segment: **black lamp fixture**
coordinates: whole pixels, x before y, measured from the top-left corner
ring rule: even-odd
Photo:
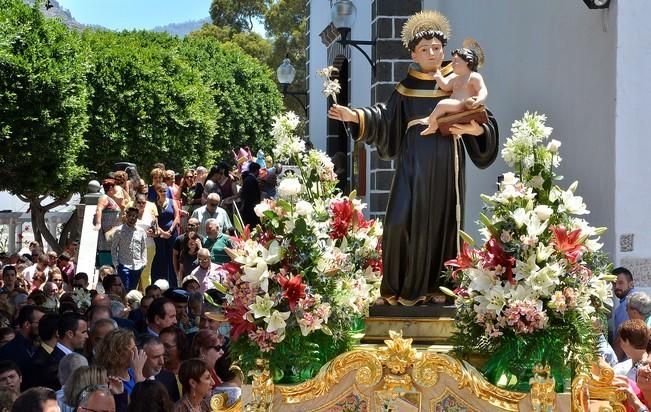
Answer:
[[[355,40],[349,39],[351,28],[356,19],[357,9],[351,0],[339,0],[331,7],[331,20],[333,24],[337,29],[340,35],[340,39],[336,41],[343,46],[349,45],[359,50],[367,60],[371,66],[374,73],[376,66],[366,51],[361,48],[360,45],[369,45],[373,47],[375,46],[376,42],[375,40]]]
[[[308,93],[305,91],[288,91],[289,85],[293,82],[295,77],[296,71],[291,62],[288,55],[286,57],[281,65],[277,69],[277,79],[279,83],[282,87],[282,92],[283,96],[291,96],[298,101],[302,108],[304,109],[306,118],[308,117],[308,112],[306,104],[297,96],[308,96]]]
[[[610,4],[610,0],[583,0],[587,7],[591,9],[606,9],[608,8]]]

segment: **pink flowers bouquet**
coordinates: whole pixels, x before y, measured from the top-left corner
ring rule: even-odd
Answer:
[[[600,332],[593,326],[594,320],[605,313],[605,304],[610,302],[610,264],[600,250],[599,238],[606,228],[594,228],[582,217],[589,213],[581,197],[576,195],[577,183],[573,183],[568,189],[563,189],[555,183],[561,178],[553,172],[560,162],[558,151],[561,143],[553,139],[545,145],[552,129],[546,126],[544,115],[526,113],[523,119],[513,123],[512,135],[505,144],[502,155],[507,164],[515,168],[515,173],[505,173],[496,193],[491,196],[482,195],[485,207],[480,219],[483,244],[474,248],[474,240],[464,233],[464,246],[456,259],[447,262],[451,276],[458,286],[454,291],[447,291],[456,296],[459,324],[455,339],[457,352],[480,352],[493,354],[486,367],[489,378],[509,384],[516,389],[526,390],[534,363],[549,363],[561,390],[563,380],[579,367],[588,364],[596,352],[596,338]]]
[[[292,160],[299,173],[284,176],[278,187],[278,198],[265,200],[254,208],[262,223],[254,228],[244,228],[235,248],[227,250],[233,261],[225,265],[227,298],[224,308],[231,325],[231,353],[245,372],[254,369],[256,358],[268,359],[276,380],[297,381],[308,379],[327,361],[350,348],[355,339],[351,331],[359,319],[368,313],[369,304],[377,299],[381,272],[381,240],[382,228],[380,222],[366,219],[362,213],[364,206],[354,195],[342,196],[335,191],[336,179],[332,162],[326,154],[315,150],[305,151],[305,146],[293,132],[298,120],[292,113],[275,118],[274,137],[277,143],[275,154],[277,162]]]

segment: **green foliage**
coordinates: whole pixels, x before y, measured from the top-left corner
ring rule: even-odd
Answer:
[[[280,94],[269,69],[241,51],[239,47],[229,44],[222,45],[212,37],[191,36],[183,40],[181,51],[192,66],[201,70],[203,82],[211,87],[215,106],[223,113],[223,117],[217,124],[217,129],[211,143],[215,156],[224,155],[234,148],[246,145],[256,149],[261,149],[268,153],[273,146],[270,136],[272,125],[272,116],[280,112],[282,105]]]
[[[76,162],[78,155],[84,148],[83,136],[88,124],[86,109],[88,93],[85,79],[89,68],[85,47],[76,33],[69,31],[61,22],[44,18],[38,8],[39,2],[32,9],[19,0],[0,0],[0,106],[0,138],[2,142],[2,153],[0,157],[0,188],[30,199],[38,199],[45,194],[61,197],[69,194],[86,174],[86,168]]]
[[[213,24],[205,24],[202,28],[189,34],[189,37],[211,37],[224,44],[229,43],[239,46],[245,53],[257,59],[262,64],[266,65],[272,56],[272,46],[270,42],[262,37],[258,34],[253,32],[240,32],[234,29],[229,26],[219,27]]]
[[[212,0],[210,8],[210,15],[214,25],[221,27],[229,26],[239,31],[251,31],[253,27],[253,20],[262,16],[266,7],[264,0]]]
[[[88,31],[83,36],[93,52],[93,69],[88,81],[94,93],[88,108],[91,122],[87,135],[88,148],[83,157],[83,162],[94,168],[98,176],[104,176],[114,163],[121,160],[129,160],[139,165],[141,171],[148,171],[155,162],[163,161],[173,169],[180,170],[192,165],[205,164],[211,157],[211,141],[215,133],[217,122],[222,121],[222,113],[214,106],[211,87],[203,82],[200,70],[184,59],[180,49],[181,41],[163,33]]]
[[[211,36],[224,43],[235,43],[247,53],[265,64],[274,72],[285,57],[289,57],[296,70],[296,76],[290,90],[306,90],[306,65],[307,31],[306,2],[301,0],[213,0],[211,5],[210,14],[213,21],[213,25],[206,25],[200,30],[194,32],[191,36]],[[253,27],[253,19],[263,19],[269,40],[263,39],[256,34],[251,32]],[[303,116],[305,110],[294,98],[290,97],[284,100],[286,109]]]

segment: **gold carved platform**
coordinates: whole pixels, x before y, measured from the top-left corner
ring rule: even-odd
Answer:
[[[549,371],[545,369],[532,383],[531,394],[507,391],[490,384],[472,365],[444,354],[416,350],[412,345],[412,340],[403,338],[401,333],[391,332],[383,347],[358,349],[343,354],[324,366],[316,377],[309,381],[296,385],[273,385],[271,375],[264,361],[258,361],[259,370],[253,373],[253,383],[242,388],[242,397],[227,407],[228,401],[223,393],[212,398],[211,406],[215,412],[232,412],[236,411],[259,412],[265,411],[364,412],[384,411],[405,412],[430,412],[553,411],[608,411],[623,412],[622,395],[615,393],[612,383],[613,376],[612,369],[603,369],[598,376],[586,373],[575,378],[571,394],[557,394],[553,392],[553,382],[545,378]]]

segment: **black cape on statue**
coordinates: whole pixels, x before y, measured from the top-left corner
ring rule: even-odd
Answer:
[[[438,292],[441,274],[444,269],[443,263],[457,256],[456,198],[454,140],[452,136],[444,137],[439,134],[420,136],[425,125],[410,125],[412,121],[429,116],[439,100],[448,97],[450,93],[438,90],[432,76],[420,72],[412,66],[406,79],[399,83],[387,102],[366,108],[355,109],[359,116],[359,124],[354,124],[353,131],[360,140],[376,147],[381,159],[396,159],[396,169],[386,212],[383,236],[383,276],[380,295],[391,303],[397,302],[410,306],[424,301],[434,292]],[[498,128],[494,118],[489,112],[489,123],[483,125],[484,133],[479,136],[463,135],[459,147],[459,191],[461,211],[463,217],[465,182],[465,151],[477,167],[486,168],[492,164],[498,153]]]

